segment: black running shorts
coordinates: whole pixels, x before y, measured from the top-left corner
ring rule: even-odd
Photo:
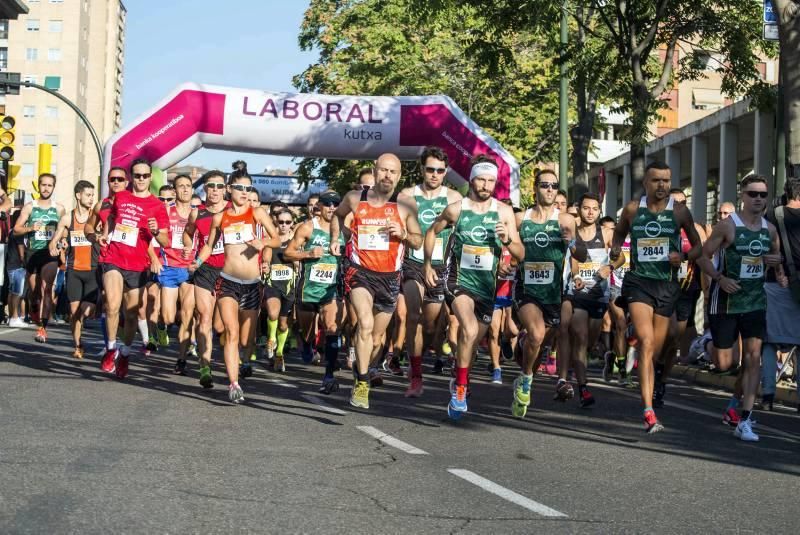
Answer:
[[[424,269],[424,264],[405,258],[402,267],[402,275],[403,285],[407,281],[411,280],[421,284],[424,290],[423,303],[443,303],[445,299],[445,288],[446,270],[447,266],[445,264],[433,266],[438,278],[438,282],[437,287],[430,289],[425,282]]]
[[[745,313],[735,314],[717,314],[709,315],[709,320],[710,330],[714,346],[719,349],[730,349],[737,342],[739,335],[744,340],[750,338],[757,338],[763,340],[766,334],[766,310],[758,310]]]
[[[676,303],[680,292],[679,285],[676,281],[662,281],[640,277],[633,271],[629,271],[626,275],[622,285],[621,296],[625,304],[630,304],[636,302],[645,304],[653,308],[655,314],[667,317],[671,317],[674,312]]]
[[[66,290],[67,298],[70,303],[79,302],[83,302],[95,304],[98,297],[98,290],[97,279],[94,271],[82,271],[68,270],[66,273]]]
[[[221,272],[221,268],[216,268],[207,264],[203,264],[193,273],[193,280],[196,287],[202,288],[208,291],[213,295],[215,292],[217,280]]]
[[[379,311],[391,314],[395,310],[400,289],[401,271],[385,273],[375,272],[351,264],[345,273],[344,279],[345,293],[349,298],[353,289],[364,288],[373,296],[373,308]]]
[[[104,273],[108,273],[115,271],[121,274],[124,283],[124,287],[128,289],[135,289],[142,288],[146,285],[150,275],[150,271],[135,271],[123,269],[111,263],[104,263]]]
[[[260,310],[262,290],[262,283],[259,281],[245,281],[231,280],[222,273],[217,281],[215,294],[217,301],[227,297],[235,300],[241,310],[255,311]]]

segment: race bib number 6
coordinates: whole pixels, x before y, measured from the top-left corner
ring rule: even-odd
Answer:
[[[115,227],[111,239],[112,242],[118,242],[135,248],[138,237],[139,228],[129,225],[118,223]]]
[[[668,238],[640,238],[637,243],[637,260],[640,262],[657,262],[668,261],[669,247],[669,242]]]

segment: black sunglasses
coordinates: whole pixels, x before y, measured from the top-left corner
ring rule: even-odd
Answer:
[[[173,197],[163,197],[159,196],[158,199],[162,202],[171,202],[175,200],[175,198]]]
[[[117,183],[128,182],[127,178],[123,177],[110,177],[108,180],[109,183]]]
[[[446,173],[447,169],[446,167],[444,168],[433,167],[425,166],[424,171],[425,169],[425,172],[433,174],[442,175]]]
[[[766,199],[768,196],[768,192],[764,191],[749,191],[749,190],[744,192],[745,194],[751,198],[759,198]]]
[[[294,222],[291,220],[278,220],[277,224],[278,223],[280,225],[290,225]]]
[[[149,178],[151,177],[151,173],[133,173],[132,176],[135,179],[144,179]]]
[[[205,184],[206,188],[209,189],[222,189],[226,188],[224,183],[210,182]]]
[[[555,182],[539,182],[538,187],[542,189],[557,190],[559,186],[559,183]]]
[[[331,201],[328,201],[319,203],[321,206],[328,207],[338,207],[339,205],[339,203],[337,202]]]

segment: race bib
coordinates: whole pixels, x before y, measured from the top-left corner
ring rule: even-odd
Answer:
[[[238,223],[232,223],[225,228],[223,236],[225,245],[238,244],[242,244],[254,240],[252,225],[248,223],[240,222]]]
[[[155,238],[156,237],[152,237],[150,243],[150,247],[154,249],[155,250],[160,249],[161,245],[160,244]]]
[[[377,225],[358,225],[358,249],[366,251],[388,251],[390,238],[387,230],[380,230],[384,227]]]
[[[311,271],[308,279],[313,282],[329,285],[334,283],[337,271],[337,264],[317,263],[312,266]]]
[[[578,263],[578,275],[576,275],[585,281],[594,279],[595,275],[602,265],[602,264],[594,262],[589,262],[585,263]]]
[[[764,266],[762,257],[742,256],[739,276],[740,280],[747,279],[759,279],[764,277]]]
[[[135,247],[137,242],[139,231],[138,227],[133,226],[120,223],[117,223],[112,234],[111,241],[122,243],[128,246]]]
[[[172,233],[171,246],[172,249],[184,249],[183,240],[184,228],[180,228]]]
[[[688,276],[688,261],[683,261],[680,266],[679,268],[678,275],[678,279],[681,280],[685,280]]]
[[[291,266],[282,264],[272,264],[271,267],[270,279],[273,281],[287,281],[292,279],[293,275],[293,269]]]
[[[460,264],[461,269],[480,271],[493,271],[494,255],[489,247],[483,246],[463,245]]]
[[[552,284],[554,280],[555,267],[553,262],[524,262],[524,284],[529,285],[543,285]]]
[[[444,246],[442,238],[436,238],[434,249],[432,255],[432,261],[442,261],[444,257]],[[419,247],[421,248],[412,250],[411,257],[421,262],[425,261],[424,260],[424,247]]]
[[[212,255],[216,255],[223,254],[224,252],[224,245],[223,240],[218,239],[215,244],[212,250]],[[206,240],[207,242],[207,237]]]
[[[91,242],[87,240],[83,231],[70,231],[70,243],[71,247],[84,247],[91,246]]]
[[[637,243],[637,262],[659,262],[668,261],[669,247],[669,238],[640,238]]]
[[[52,238],[54,233],[55,227],[47,225],[34,232],[34,239],[38,241],[50,241]]]

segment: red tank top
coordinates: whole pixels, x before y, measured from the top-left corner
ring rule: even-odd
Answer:
[[[164,265],[172,267],[185,268],[190,265],[194,257],[194,249],[186,260],[183,256],[183,238],[184,230],[188,222],[188,217],[183,217],[179,214],[176,204],[171,204],[168,210],[169,222],[169,231],[168,233],[169,245],[161,249],[161,254]]]
[[[502,277],[498,276],[496,288],[496,297],[505,298],[511,298],[515,279],[515,272],[513,271],[506,277]],[[501,263],[507,266],[511,264],[511,255],[507,248],[503,246],[500,261]]]
[[[375,272],[390,273],[400,271],[405,251],[405,247],[400,239],[389,235],[388,231],[382,230],[388,223],[395,221],[404,227],[399,215],[396,192],[383,206],[373,207],[367,201],[368,191],[364,190],[354,215],[352,227],[350,261],[354,264]]]
[[[212,221],[215,214],[204,207],[205,208],[199,209],[195,222],[196,230],[196,238],[204,247],[208,242],[209,234]],[[224,265],[225,260],[224,253],[224,246],[222,236],[217,241],[213,249],[211,254],[205,263],[214,268],[221,269]]]

